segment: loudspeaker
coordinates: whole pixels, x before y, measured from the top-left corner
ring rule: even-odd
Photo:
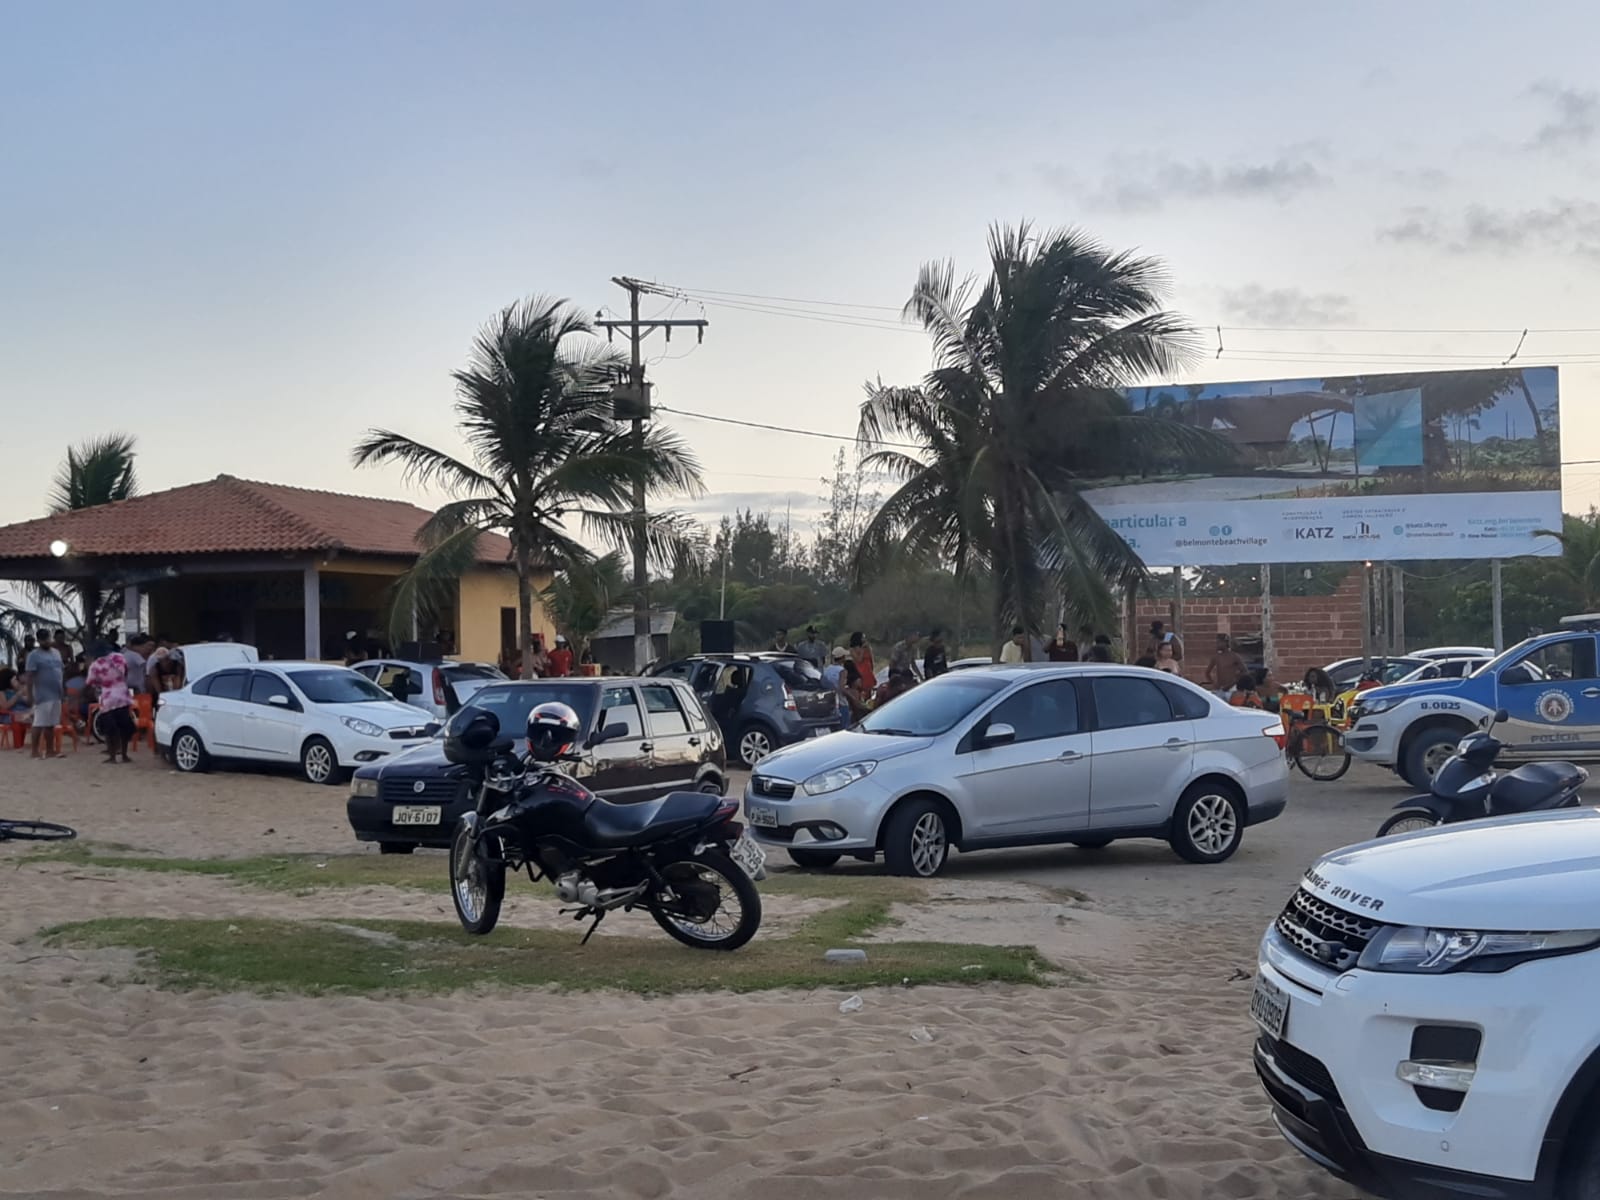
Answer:
[[[701,620],[700,627],[701,653],[732,653],[735,648],[734,622],[725,620]]]

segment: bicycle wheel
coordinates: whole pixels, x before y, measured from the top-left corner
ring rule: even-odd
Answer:
[[[1293,760],[1297,768],[1307,777],[1320,782],[1332,781],[1341,777],[1350,767],[1351,757],[1345,748],[1341,733],[1330,725],[1316,724],[1301,728],[1293,742]]]
[[[63,825],[39,821],[0,819],[0,840],[22,840],[43,841],[70,840],[77,837],[76,829]]]

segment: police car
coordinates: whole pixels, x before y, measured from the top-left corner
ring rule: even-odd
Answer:
[[[1417,790],[1427,791],[1435,771],[1453,754],[1456,743],[1498,709],[1506,709],[1510,720],[1497,726],[1496,735],[1508,744],[1503,759],[1513,762],[1555,758],[1572,761],[1600,761],[1600,672],[1597,668],[1597,636],[1600,632],[1600,613],[1563,618],[1560,632],[1533,637],[1507,650],[1466,678],[1423,680],[1380,687],[1359,694],[1344,743],[1354,757],[1393,768]]]

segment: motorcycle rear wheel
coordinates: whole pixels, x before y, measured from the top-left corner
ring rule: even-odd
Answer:
[[[1420,809],[1404,809],[1396,812],[1384,821],[1377,831],[1376,837],[1381,838],[1395,834],[1415,832],[1436,827],[1442,823],[1434,813]]]
[[[733,951],[745,945],[756,933],[761,921],[760,894],[749,876],[720,850],[708,849],[695,856],[685,856],[657,867],[676,895],[672,900],[661,894],[650,895],[647,903],[653,919],[674,939],[695,949]]]
[[[486,935],[496,927],[504,897],[506,873],[499,839],[491,835],[474,838],[466,825],[457,830],[450,854],[450,872],[451,894],[460,923],[466,932],[473,935]]]

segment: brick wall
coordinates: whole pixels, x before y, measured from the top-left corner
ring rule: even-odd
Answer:
[[[1272,597],[1272,648],[1270,666],[1281,681],[1299,680],[1308,668],[1362,653],[1362,597],[1363,568],[1355,565],[1330,597]],[[1185,644],[1185,675],[1199,682],[1219,632],[1229,634],[1237,641],[1259,645],[1262,629],[1262,600],[1258,597],[1199,598],[1184,596],[1181,621],[1175,620],[1172,601],[1140,598],[1133,614],[1133,627],[1123,634],[1132,659],[1137,658],[1147,638],[1150,621],[1160,619],[1176,630]]]

